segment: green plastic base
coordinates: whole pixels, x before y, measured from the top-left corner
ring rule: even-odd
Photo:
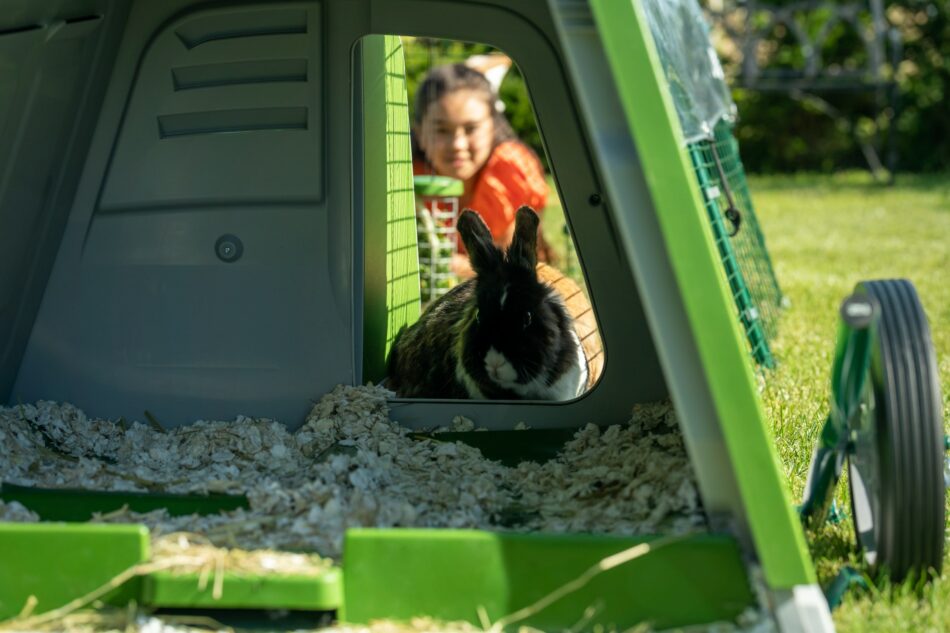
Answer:
[[[101,587],[136,565],[148,561],[150,554],[148,529],[144,526],[73,523],[0,523],[0,621],[19,615],[31,594],[38,600],[33,615],[54,609]],[[343,594],[341,569],[333,567],[320,576],[267,575],[261,576],[227,573],[223,576],[220,597],[215,600],[213,573],[203,588],[198,574],[178,574],[162,571],[131,579],[103,598],[108,604],[123,605],[133,600],[149,607],[203,609],[279,609],[309,611],[333,611],[341,608]]]
[[[143,513],[162,508],[167,509],[170,516],[179,516],[191,514],[209,515],[240,508],[248,508],[247,497],[221,494],[203,495],[169,494],[38,488],[3,483],[0,487],[0,499],[6,502],[16,501],[36,513],[45,521],[88,521],[94,513],[108,513],[127,506],[130,510]]]
[[[149,559],[149,534],[145,526],[131,525],[0,523],[0,621],[18,615],[31,595],[38,599],[33,614],[50,611],[101,587],[124,571]],[[140,592],[140,579],[134,579],[102,598],[108,603],[120,605],[137,598]]]
[[[478,611],[481,607],[493,622],[535,602],[578,577],[602,559],[655,537],[628,538],[576,535],[531,535],[462,530],[360,530],[348,530],[344,552],[345,586],[345,622],[362,623],[381,618],[403,619],[423,615],[449,621],[463,620],[479,624]],[[567,629],[586,617],[590,607],[596,609],[584,629],[600,623],[608,628],[625,629],[644,622],[664,628],[733,620],[745,609],[755,604],[735,540],[723,535],[698,535],[664,546],[640,558],[599,574],[583,587],[519,623],[545,630]]]
[[[205,587],[201,588],[199,574],[174,574],[167,572],[157,572],[145,577],[142,598],[142,603],[154,607],[172,608],[275,609],[318,611],[330,611],[339,609],[342,604],[342,573],[337,567],[318,577],[300,576],[258,576],[225,574],[221,588],[220,598],[215,599],[213,594],[214,578],[209,578]]]

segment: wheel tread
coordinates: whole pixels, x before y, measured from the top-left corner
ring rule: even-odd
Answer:
[[[925,314],[913,285],[904,278],[862,282],[856,291],[866,293],[876,300],[880,308],[875,357],[872,361],[872,379],[876,379],[878,418],[878,453],[880,461],[880,515],[877,519],[877,564],[888,567],[892,579],[900,581],[910,573],[923,572],[931,567],[939,573],[943,559],[945,513],[943,479],[942,413],[934,350]]]

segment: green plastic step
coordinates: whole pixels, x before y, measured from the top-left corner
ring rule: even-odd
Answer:
[[[125,571],[149,558],[149,533],[142,525],[68,524],[0,523],[0,621],[16,616],[32,595],[37,600],[33,615],[52,610],[101,587]],[[140,595],[140,579],[135,578],[101,598],[109,604],[122,605]]]
[[[171,517],[192,514],[208,515],[240,508],[248,508],[248,499],[242,496],[215,494],[207,495],[123,492],[119,491],[94,491],[90,490],[37,488],[4,483],[0,487],[0,499],[6,502],[16,501],[36,513],[45,521],[88,521],[94,513],[106,513],[118,510],[124,506],[133,511],[143,513],[165,507]]]
[[[220,587],[220,597],[215,597],[213,573],[203,584],[199,574],[177,574],[165,571],[152,573],[145,577],[141,602],[147,606],[167,608],[226,609],[276,609],[318,611],[332,611],[342,607],[343,589],[342,574],[340,568],[331,568],[319,576],[244,575],[229,572],[224,574]]]
[[[416,616],[429,616],[443,620],[480,623],[478,612],[481,607],[492,622],[533,604],[578,577],[602,559],[658,537],[614,537],[582,535],[520,534],[466,530],[354,529],[347,532],[344,552],[345,588],[343,619],[348,622],[363,623],[382,618],[402,620]],[[599,626],[622,630],[646,622],[659,629],[733,620],[755,602],[737,544],[730,536],[704,534],[685,537],[598,575],[583,586],[516,624],[547,630],[567,630],[589,615],[584,630]]]

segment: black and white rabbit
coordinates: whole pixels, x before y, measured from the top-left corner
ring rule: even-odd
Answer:
[[[390,352],[386,385],[401,397],[566,400],[580,395],[588,385],[588,363],[572,319],[558,291],[538,279],[536,246],[539,218],[528,206],[517,211],[513,241],[504,254],[494,243],[489,229],[477,213],[467,209],[458,218],[457,227],[477,276],[456,286],[429,306],[416,323],[400,332]]]

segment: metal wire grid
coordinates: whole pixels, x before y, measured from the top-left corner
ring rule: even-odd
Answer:
[[[386,336],[386,355],[401,327],[417,321],[420,309],[420,300],[418,276],[419,264],[417,255],[415,211],[412,182],[412,170],[408,106],[406,96],[405,68],[401,42],[398,37],[387,36],[384,43],[386,56],[384,76],[386,96],[385,102],[386,116],[385,125],[386,205],[387,211],[386,234],[386,299],[387,313]]]
[[[446,293],[458,280],[451,268],[453,256],[457,251],[456,222],[459,212],[459,200],[454,197],[427,197],[422,197],[417,213],[418,247],[421,293],[422,302],[426,303]]]
[[[688,150],[693,163],[716,244],[737,309],[739,318],[754,358],[759,365],[770,368],[775,365],[768,342],[775,337],[782,297],[749,194],[744,172],[738,153],[738,147],[728,123],[720,123],[715,130],[715,140],[705,140],[690,144]],[[724,214],[730,205],[727,186],[741,219],[738,227],[725,219]],[[720,176],[717,154],[725,176],[725,183]]]
[[[772,341],[777,334],[780,309],[783,304],[783,297],[766,244],[764,235],[758,222],[739,152],[738,144],[728,123],[720,121],[715,130],[716,148],[726,175],[726,179],[742,217],[742,225],[739,232],[730,239],[736,252],[754,302],[758,309],[768,339]],[[725,201],[721,197],[720,206]]]

